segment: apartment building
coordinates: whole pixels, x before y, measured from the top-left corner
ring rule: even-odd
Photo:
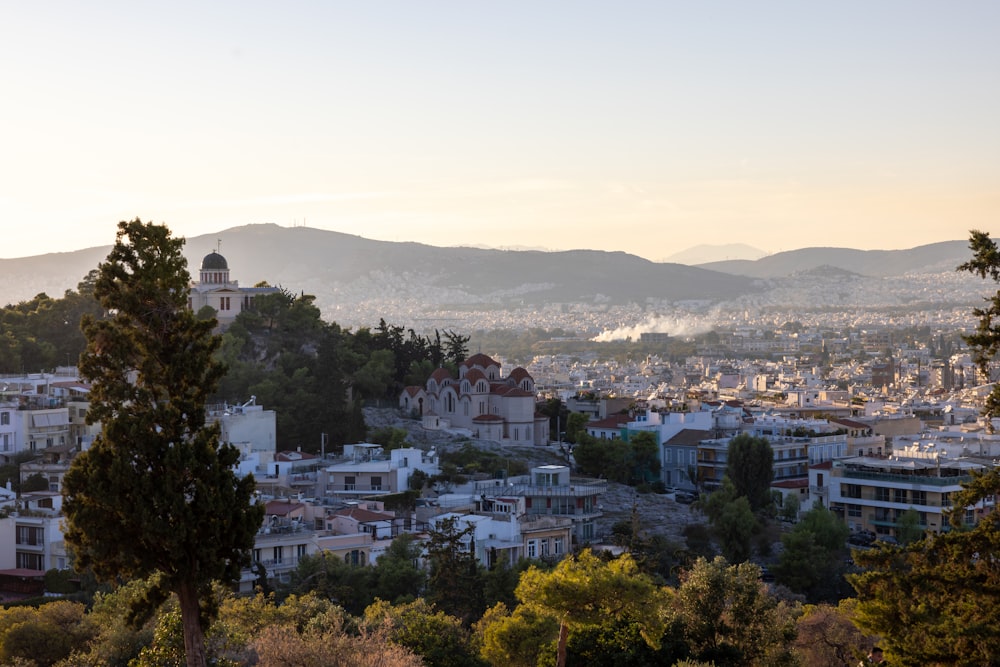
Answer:
[[[475,482],[474,493],[482,509],[489,512],[524,516],[527,522],[543,517],[561,517],[570,519],[572,538],[578,545],[593,541],[596,536],[596,521],[602,514],[598,498],[607,491],[607,481],[590,478],[572,477],[568,466],[556,465],[546,465],[532,468],[528,475]]]
[[[896,530],[900,516],[911,507],[918,512],[922,529],[935,533],[951,529],[946,514],[953,507],[952,496],[962,489],[962,485],[971,481],[973,471],[982,471],[988,467],[984,461],[961,457],[953,458],[925,446],[916,445],[896,452],[890,457],[857,456],[813,466],[810,470],[810,490],[817,502],[828,506],[843,518],[852,531],[866,530],[881,536],[896,537]],[[995,499],[990,498],[965,512],[965,522],[972,525],[995,503]]]

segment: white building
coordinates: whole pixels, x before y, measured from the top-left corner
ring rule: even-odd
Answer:
[[[188,307],[197,314],[205,306],[213,309],[220,328],[224,329],[231,324],[242,311],[250,308],[255,297],[264,294],[278,293],[279,289],[275,287],[240,287],[237,281],[231,279],[227,259],[215,251],[204,257],[200,268],[199,279],[190,286]]]

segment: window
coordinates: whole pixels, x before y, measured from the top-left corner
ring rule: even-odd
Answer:
[[[220,302],[220,311],[230,311],[230,297],[221,297]]]
[[[561,538],[553,538],[553,555],[558,556],[564,554],[564,540]]]
[[[889,502],[889,489],[882,487],[875,487],[875,501]]]
[[[356,480],[355,476],[345,476],[345,485],[344,487],[346,491],[354,491],[356,486]]]
[[[282,564],[283,560],[283,546],[274,546],[273,549],[273,562],[276,564]]]
[[[371,481],[371,490],[376,491],[382,491],[382,480],[381,476],[372,476]]]
[[[527,558],[537,558],[538,554],[538,540],[528,540],[527,545]]]
[[[297,559],[301,559],[306,556],[307,550],[307,544],[301,544],[296,546],[296,555]]]
[[[849,498],[861,498],[861,486],[854,484],[842,484],[842,496]]]
[[[261,561],[261,550],[260,548],[257,548],[253,549],[253,562],[256,563],[260,563]]]
[[[858,518],[862,516],[862,509],[860,505],[852,504],[848,504],[847,507],[848,516]]]
[[[35,546],[44,546],[44,530],[40,527],[18,525],[17,528],[16,543],[20,545]]]
[[[5,411],[0,413],[0,425],[10,425],[10,411]]]
[[[26,553],[18,552],[16,555],[17,568],[37,570],[45,570],[44,561],[44,557],[42,554]]]
[[[549,554],[549,540],[544,538],[541,542],[541,556],[546,558]]]
[[[893,502],[900,503],[907,503],[907,493],[906,489],[894,489],[893,496]]]
[[[926,491],[915,490],[911,492],[912,500],[912,504],[917,505],[927,505]]]
[[[951,492],[943,492],[941,495],[941,507],[949,507],[952,505],[951,496]]]

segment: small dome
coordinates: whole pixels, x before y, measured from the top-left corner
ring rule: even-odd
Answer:
[[[201,270],[228,270],[228,264],[226,259],[220,254],[214,251],[213,252],[205,256],[202,262]]]

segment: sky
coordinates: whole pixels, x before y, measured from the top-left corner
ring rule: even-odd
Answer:
[[[970,228],[1000,233],[1000,2],[984,1],[846,0],[835,2],[566,0],[318,2],[54,2],[0,3],[0,257],[9,258],[112,244],[118,220],[137,218],[162,223],[186,238],[251,223],[317,227],[381,240],[495,247],[620,250],[657,261],[699,244],[746,244],[770,253],[812,246],[894,249],[968,237]]]

